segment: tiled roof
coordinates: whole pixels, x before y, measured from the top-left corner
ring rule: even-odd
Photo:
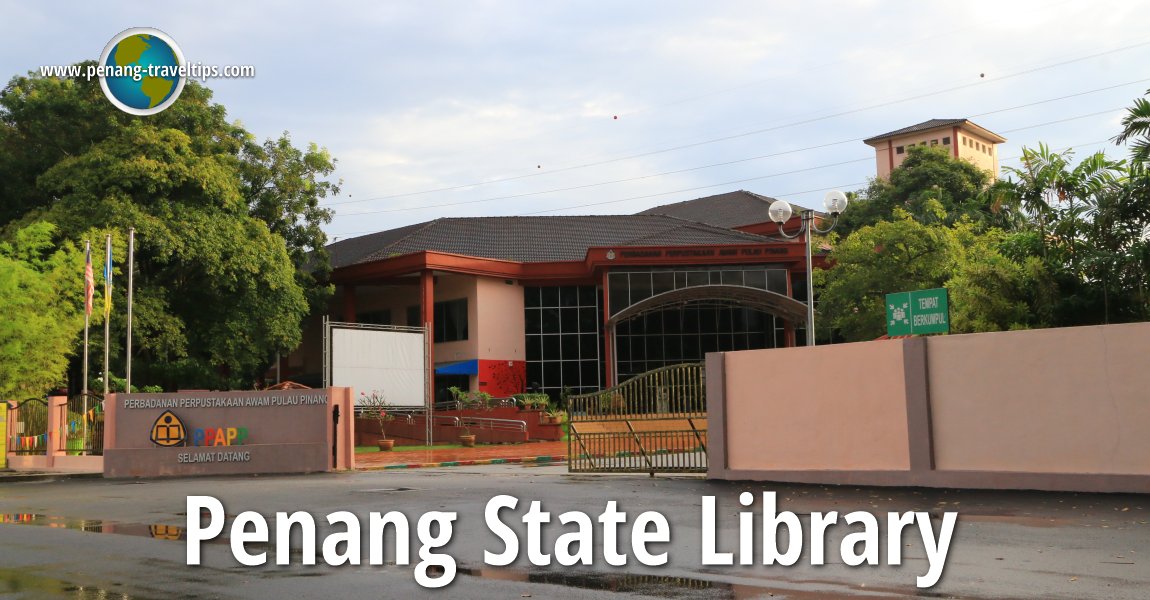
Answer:
[[[670,204],[650,208],[639,213],[649,215],[666,215],[723,228],[735,228],[755,224],[770,222],[769,207],[776,199],[741,190],[732,192]],[[804,208],[791,204],[796,214]]]
[[[907,127],[869,138],[863,141],[868,144],[874,141],[891,137],[912,133],[931,130],[944,127],[951,127],[969,122],[964,118],[956,119],[931,119],[918,124]]]
[[[759,244],[778,240],[664,215],[639,215],[474,217],[441,219],[336,242],[328,246],[332,267],[337,268],[427,250],[477,257],[528,262],[570,261],[583,259],[589,247],[743,244]]]

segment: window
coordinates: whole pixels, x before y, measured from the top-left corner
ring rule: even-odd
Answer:
[[[969,138],[965,137],[962,138],[963,144],[963,145],[969,147],[970,143],[968,142],[970,142]]]
[[[419,305],[406,307],[406,317],[407,325],[413,327],[420,327],[424,324],[420,323],[421,317],[421,311]]]
[[[600,355],[602,314],[600,295],[595,286],[548,286],[544,287],[525,287],[524,313],[526,340],[527,386],[546,393],[557,400],[565,389],[578,393],[594,391],[601,388],[602,359]],[[668,285],[665,278],[655,278],[654,286]]]
[[[434,339],[435,343],[468,340],[468,329],[467,298],[434,303]]]
[[[945,145],[950,145],[951,140],[949,136],[942,138],[942,144]]]
[[[932,139],[930,142],[931,147],[932,146],[934,146],[938,145],[938,139]]]
[[[904,146],[899,146],[895,148],[896,154],[904,154],[905,150]]]

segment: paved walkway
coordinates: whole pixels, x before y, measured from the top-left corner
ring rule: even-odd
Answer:
[[[533,442],[519,444],[504,444],[480,445],[473,448],[440,448],[425,450],[379,452],[356,454],[356,468],[364,470],[391,469],[514,463],[555,462],[565,461],[567,456],[567,442],[559,441]]]

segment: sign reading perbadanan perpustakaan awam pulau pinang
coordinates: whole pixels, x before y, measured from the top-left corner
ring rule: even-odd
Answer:
[[[799,517],[791,511],[776,511],[776,492],[764,491],[756,515],[754,493],[742,492],[738,503],[746,509],[738,514],[737,544],[720,548],[717,532],[718,509],[715,496],[701,497],[701,544],[699,558],[701,566],[754,565],[756,536],[761,542],[759,552],[763,566],[794,566],[803,554],[804,540],[809,540],[809,564],[822,566],[833,551],[846,566],[902,564],[904,529],[917,530],[927,557],[927,572],[916,577],[916,587],[927,588],[936,584],[942,575],[957,520],[957,512],[944,512],[936,532],[928,512],[887,512],[884,520],[864,510],[841,515],[836,511],[810,513],[809,532],[804,531]],[[555,520],[538,499],[525,503],[522,515],[514,513],[521,503],[515,496],[499,495],[489,499],[483,512],[487,528],[500,540],[500,547],[483,551],[485,565],[506,567],[516,561],[524,549],[532,566],[606,564],[615,567],[625,566],[631,556],[645,567],[667,565],[669,553],[653,546],[671,541],[671,525],[661,512],[643,511],[628,526],[629,514],[617,509],[617,501],[607,501],[602,512],[594,517],[581,511],[563,512]],[[320,544],[322,561],[330,566],[351,565],[411,565],[411,523],[406,515],[398,511],[368,513],[366,524],[351,511],[336,511],[326,515],[326,525],[342,529],[328,534]],[[290,565],[294,557],[303,565],[317,565],[317,519],[308,512],[277,512],[271,529],[266,518],[253,510],[235,515],[228,536],[231,552],[240,565],[255,567],[268,564],[268,549],[274,547],[276,565]],[[420,545],[413,573],[415,581],[424,588],[442,588],[453,581],[457,573],[456,558],[445,552],[434,552],[450,543],[457,512],[432,511],[421,514],[413,526]],[[201,565],[201,545],[223,534],[227,515],[221,501],[211,496],[187,496],[186,564]],[[852,528],[836,549],[826,547],[826,531],[838,527]],[[552,547],[544,547],[544,528],[562,527]],[[298,529],[302,547],[294,553],[290,546],[293,529]],[[508,525],[512,518],[525,525],[525,540]],[[785,528],[788,540],[780,547],[777,534]],[[391,549],[387,550],[387,527],[391,527]],[[754,535],[757,520],[761,535]],[[367,545],[362,547],[365,528]]]

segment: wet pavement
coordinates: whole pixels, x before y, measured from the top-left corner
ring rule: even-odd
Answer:
[[[316,597],[573,598],[639,597],[670,598],[1147,598],[1150,587],[1150,496],[923,490],[710,482],[697,478],[567,474],[562,466],[495,465],[301,476],[209,478],[143,481],[55,480],[0,483],[0,598],[312,598]],[[301,566],[297,547],[290,566],[242,567],[233,559],[227,533],[203,547],[205,565],[186,566],[186,496],[203,494],[220,498],[230,518],[252,509],[271,519],[277,511],[305,510],[319,517],[343,509],[364,517],[369,512],[403,511],[413,524],[422,513],[435,510],[459,512],[451,544],[443,549],[458,561],[459,573],[452,585],[436,591],[422,589],[412,579],[419,543],[412,538],[412,565]],[[866,510],[882,518],[888,510],[959,511],[959,522],[941,582],[928,590],[915,589],[914,580],[926,570],[925,554],[917,535],[906,535],[903,566],[846,567],[832,551],[827,566],[810,566],[806,551],[796,566],[705,567],[700,564],[700,497],[716,495],[719,508],[719,544],[729,551],[736,546],[740,491],[777,491],[780,510],[793,511],[807,525],[810,512]],[[594,517],[613,499],[633,518],[639,511],[656,510],[667,516],[674,534],[665,548],[671,560],[664,567],[645,567],[633,561],[618,569],[604,565],[598,548],[594,567],[531,567],[524,554],[508,568],[484,565],[483,550],[500,551],[503,545],[484,525],[483,506],[496,494],[512,494],[523,501],[540,500],[548,511],[580,510]],[[837,548],[843,534],[830,532],[826,548]],[[545,549],[553,546],[557,531],[544,531]],[[506,515],[504,521],[521,531],[523,526]],[[630,550],[625,535],[619,551]]]

